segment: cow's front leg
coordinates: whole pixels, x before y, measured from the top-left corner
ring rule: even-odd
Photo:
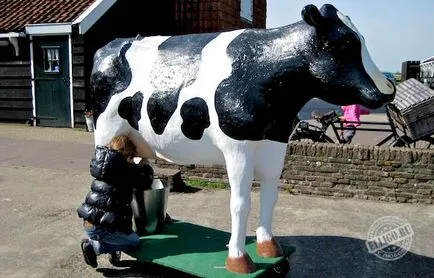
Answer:
[[[260,194],[260,221],[258,229],[256,230],[257,240],[257,253],[263,257],[275,257],[282,256],[283,252],[279,244],[272,235],[272,221],[275,207],[278,197],[278,184],[284,162],[284,158],[286,151],[286,144],[275,142],[263,142],[257,151],[255,158],[255,171],[261,181]]]
[[[270,179],[266,179],[261,182],[260,195],[260,223],[258,229],[256,230],[257,240],[257,252],[260,256],[265,257],[277,257],[282,256],[283,252],[279,244],[275,239],[272,234],[272,220],[274,209],[278,196],[278,181]]]
[[[250,212],[251,204],[250,192],[253,179],[253,165],[251,157],[247,149],[245,152],[232,153],[229,155],[225,156],[228,176],[231,189],[231,193],[230,206],[232,226],[231,229],[231,237],[228,245],[229,249],[229,253],[226,263],[227,270],[239,273],[250,273],[255,271],[255,266],[250,257],[245,251],[245,243],[248,217]]]

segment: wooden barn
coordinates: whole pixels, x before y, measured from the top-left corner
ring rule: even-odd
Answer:
[[[76,127],[85,125],[84,112],[92,109],[87,88],[92,65],[93,56],[96,50],[116,38],[156,35],[170,35],[203,32],[223,31],[244,28],[265,28],[266,14],[266,0],[176,0],[154,1],[128,0],[0,0],[0,122],[27,122],[34,125],[57,127]]]

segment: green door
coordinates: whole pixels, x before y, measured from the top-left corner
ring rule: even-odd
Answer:
[[[35,83],[35,91],[36,113],[38,125],[42,126],[57,127],[71,127],[70,89],[68,36],[46,36],[44,37],[33,37],[33,48]]]

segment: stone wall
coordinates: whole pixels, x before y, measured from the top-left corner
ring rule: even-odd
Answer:
[[[296,142],[291,142],[288,146],[285,165],[280,182],[280,188],[294,194],[305,194],[330,197],[339,197],[367,199],[398,202],[424,203],[432,204],[434,199],[434,150],[411,149],[405,148],[385,148],[366,146],[339,145],[319,143],[312,144]],[[224,167],[215,165],[204,165],[184,166],[165,163],[160,160],[155,160],[156,166],[163,168],[174,168],[182,170],[183,179],[202,179],[227,182],[227,175]]]

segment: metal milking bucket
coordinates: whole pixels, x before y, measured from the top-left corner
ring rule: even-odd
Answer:
[[[161,232],[164,227],[168,200],[168,196],[170,191],[170,187],[165,186],[165,179],[161,180],[160,178],[156,177],[151,185],[151,189],[143,191],[134,191],[131,205],[133,216],[134,230],[140,235],[152,234]]]

